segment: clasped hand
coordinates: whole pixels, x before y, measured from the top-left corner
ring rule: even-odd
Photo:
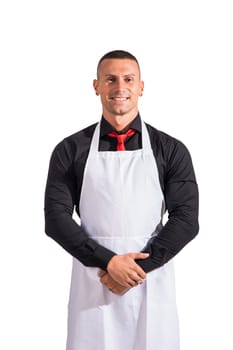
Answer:
[[[150,255],[146,253],[128,253],[123,255],[115,255],[109,262],[107,266],[107,271],[102,271],[99,273],[100,281],[104,285],[115,294],[122,295],[126,293],[129,289],[143,283],[146,277],[146,273],[142,269],[135,261],[135,259],[145,259]]]

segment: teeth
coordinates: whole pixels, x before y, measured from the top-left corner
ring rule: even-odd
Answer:
[[[118,101],[124,101],[128,99],[125,97],[124,98],[122,97],[123,98],[118,97],[114,97],[111,99]]]

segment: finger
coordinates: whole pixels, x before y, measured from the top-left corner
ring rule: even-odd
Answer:
[[[140,278],[136,275],[131,276],[133,275],[130,276],[128,277],[127,282],[130,286],[130,287],[134,287],[137,286],[137,282]]]
[[[144,279],[146,278],[146,274],[140,266],[135,263],[135,265],[133,269],[132,267],[130,274],[129,274],[132,279],[136,280],[140,279]]]
[[[146,274],[143,270],[143,272],[139,272],[137,277],[139,277],[137,279],[145,281],[143,280],[146,280]]]
[[[136,281],[135,279],[136,285],[142,285],[145,281],[145,279],[140,279],[140,278]]]
[[[100,282],[105,285],[108,285],[110,282],[108,278],[108,275],[104,275],[104,276],[100,278]]]
[[[131,288],[135,286],[136,285],[135,281],[129,278],[126,279],[128,280],[121,282],[123,283],[120,283],[121,286],[127,288]]]
[[[135,280],[131,280],[128,284],[129,287],[131,288],[137,286],[137,282]]]
[[[145,280],[145,278],[140,276],[141,275],[135,274],[132,276],[131,274],[131,278],[134,282],[135,283],[134,286],[141,284],[143,284]]]
[[[138,268],[137,265],[135,269],[131,269],[129,273],[129,277],[135,280],[142,279],[144,279],[146,277],[146,273],[142,270],[141,269],[138,265]]]
[[[150,254],[148,253],[129,253],[129,255],[132,259],[136,260],[134,259],[144,259],[148,258]]]

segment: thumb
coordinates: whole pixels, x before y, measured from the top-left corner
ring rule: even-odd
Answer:
[[[145,259],[149,257],[149,253],[129,253],[130,257],[135,260],[136,259]]]
[[[100,270],[98,274],[98,275],[100,278],[104,276],[107,272],[103,270]]]

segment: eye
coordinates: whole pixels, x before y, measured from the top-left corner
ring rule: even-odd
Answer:
[[[113,77],[109,77],[105,80],[109,83],[113,83],[115,80],[115,78]]]
[[[133,80],[133,77],[126,77],[125,81],[128,82],[133,82],[134,78]]]

